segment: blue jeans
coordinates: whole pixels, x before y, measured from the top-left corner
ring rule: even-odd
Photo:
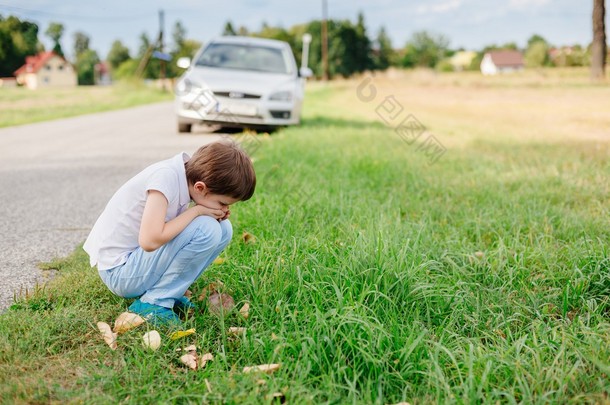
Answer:
[[[173,239],[153,252],[147,252],[140,248],[131,253],[126,263],[111,269],[98,271],[102,280],[112,292],[122,297],[129,298],[139,297],[142,302],[153,304],[169,308],[173,308],[175,300],[181,298],[189,287],[221,252],[228,244],[232,237],[232,226],[229,220],[218,221],[212,217],[204,216],[198,216],[184,230]]]

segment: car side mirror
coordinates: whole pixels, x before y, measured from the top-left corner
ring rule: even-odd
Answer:
[[[313,76],[313,71],[308,67],[301,67],[299,70],[299,76],[304,78],[308,78]]]
[[[180,57],[177,61],[177,66],[184,69],[188,69],[190,67],[191,63],[191,62],[190,58],[186,57]]]

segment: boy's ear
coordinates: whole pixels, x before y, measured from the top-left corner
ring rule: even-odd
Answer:
[[[197,181],[193,186],[195,190],[201,193],[207,193],[208,189],[205,183],[201,181]]]

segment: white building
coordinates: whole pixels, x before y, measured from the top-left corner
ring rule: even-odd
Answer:
[[[523,55],[519,51],[507,50],[503,50],[499,51],[491,51],[486,53],[483,58],[480,67],[482,74],[487,75],[494,75],[500,73],[504,73],[518,71],[523,69],[524,65]]]
[[[46,51],[33,56],[27,56],[25,64],[15,71],[17,83],[32,89],[50,86],[77,86],[77,75],[72,66],[66,59],[56,54],[52,51]]]

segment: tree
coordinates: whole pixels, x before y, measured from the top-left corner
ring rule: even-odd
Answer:
[[[232,21],[227,21],[225,25],[223,30],[222,35],[227,36],[235,36],[236,34],[236,32],[231,22]]]
[[[89,49],[90,38],[84,33],[79,31],[74,33],[73,38],[74,36],[74,54],[77,59],[79,55],[85,51]]]
[[[549,59],[548,54],[548,46],[546,42],[540,41],[536,41],[531,44],[527,49],[524,56],[525,62],[526,67],[541,67],[547,64]]]
[[[79,85],[91,85],[95,84],[95,65],[100,62],[99,58],[96,52],[90,49],[86,49],[77,56],[76,63],[76,67]]]
[[[593,15],[592,14],[593,26],[593,40],[591,50],[591,77],[595,80],[602,80],[605,76],[605,67],[607,50],[605,28],[605,7],[604,0],[594,0]]]
[[[54,43],[53,51],[57,54],[63,57],[64,55],[63,51],[61,47],[60,42],[62,36],[64,32],[64,27],[62,23],[51,22],[48,27],[45,33]]]
[[[449,40],[441,34],[433,34],[426,31],[415,32],[407,44],[405,50],[405,55],[402,62],[403,66],[408,67],[428,67],[433,68],[441,60],[446,56],[449,44]]]
[[[186,35],[186,28],[184,27],[180,21],[177,21],[174,26],[172,33],[172,36],[175,50],[179,50],[183,45]]]
[[[22,21],[12,15],[5,19],[0,14],[0,77],[8,76],[12,76],[17,69],[25,63],[26,56],[35,54],[39,51],[44,49],[38,39],[38,26],[34,23],[27,21]]]
[[[112,68],[112,69],[116,69],[124,62],[130,59],[129,49],[119,40],[115,40],[112,44],[109,52],[106,58]]]
[[[384,70],[388,68],[393,62],[394,56],[394,51],[389,37],[386,32],[385,27],[381,27],[378,33],[375,43],[375,55],[374,60],[375,68],[380,70]]]

